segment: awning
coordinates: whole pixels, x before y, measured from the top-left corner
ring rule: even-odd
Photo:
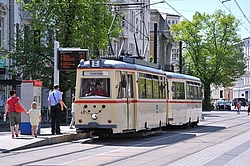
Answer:
[[[10,79],[8,80],[0,80],[0,85],[21,85],[22,81],[23,80],[18,80]]]

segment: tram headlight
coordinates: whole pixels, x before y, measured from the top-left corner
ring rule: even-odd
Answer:
[[[95,120],[98,118],[98,114],[96,113],[92,113],[91,116],[92,119]]]

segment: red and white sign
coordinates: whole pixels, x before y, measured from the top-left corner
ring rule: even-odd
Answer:
[[[33,87],[34,86],[42,87],[42,81],[38,80],[22,80],[22,83],[33,83]]]

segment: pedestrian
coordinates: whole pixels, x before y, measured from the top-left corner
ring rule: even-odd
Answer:
[[[38,130],[39,122],[41,122],[41,112],[38,108],[37,110],[37,104],[36,102],[32,102],[31,105],[31,109],[27,112],[25,113],[30,116],[30,122],[32,127],[31,132],[32,130],[32,137],[35,137],[36,139]]]
[[[224,110],[226,110],[226,99],[224,99],[223,104]]]
[[[8,112],[11,134],[12,138],[18,137],[19,130],[19,126],[21,119],[21,113],[17,112],[16,112],[15,108],[15,104],[17,103],[25,110],[26,110],[23,106],[20,101],[20,98],[16,96],[16,91],[11,89],[10,94],[11,97],[6,101],[5,112],[4,116],[6,117]]]
[[[62,99],[63,109],[63,111],[67,111],[68,107],[67,106]],[[62,94],[63,96],[63,92],[61,92]]]
[[[241,105],[239,101],[237,104],[237,114],[240,114]]]
[[[51,112],[51,131],[52,135],[57,134],[62,134],[60,128],[60,124],[61,120],[62,112],[64,109],[64,104],[62,100],[62,94],[59,90],[59,85],[57,84],[54,85],[54,90],[51,92],[50,93],[48,97],[48,105]]]
[[[250,112],[250,104],[248,107],[248,116]]]
[[[237,104],[237,100],[235,98],[233,102],[234,104],[234,109],[236,109]]]
[[[75,120],[75,114],[74,116],[75,112],[75,108],[74,107],[75,103],[74,105],[75,97],[72,98],[71,111],[71,116],[70,129],[73,129],[73,127]]]

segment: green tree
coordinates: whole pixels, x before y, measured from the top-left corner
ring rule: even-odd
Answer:
[[[210,105],[210,100],[211,94],[210,85],[219,86],[232,86],[235,81],[243,75],[244,75],[246,66],[245,60],[242,51],[242,40],[238,34],[240,23],[234,16],[225,14],[220,9],[213,14],[210,15],[208,14],[196,12],[193,17],[193,19],[191,22],[186,20],[182,21],[178,24],[172,25],[171,28],[171,32],[173,35],[175,41],[182,41],[186,44],[184,56],[187,71],[185,73],[196,76],[200,78],[202,82],[204,91],[204,101],[205,107]]]
[[[60,47],[77,47],[89,49],[89,55],[92,57],[98,57],[101,49],[104,55],[108,45],[108,37],[116,37],[120,34],[121,30],[119,27],[121,19],[116,19],[113,23],[114,30],[109,33],[110,26],[114,17],[110,6],[108,5],[106,0],[32,0],[25,3],[26,1],[22,2],[22,11],[28,11],[32,18],[28,25],[21,27],[12,43],[14,50],[9,56],[11,59],[15,60],[14,66],[18,67],[22,70],[24,79],[30,78],[35,79],[40,79],[45,83],[46,87],[52,87],[53,79],[53,67],[54,61],[53,44],[55,40],[60,42]],[[67,80],[70,79],[72,83],[75,81],[75,72],[62,72],[60,75],[60,84],[62,84],[64,90],[67,89]]]
[[[45,33],[41,33],[37,28],[30,29],[32,27],[28,26],[21,25],[18,31],[15,36],[17,40],[12,40],[11,43],[14,49],[7,57],[15,60],[10,67],[18,67],[18,70],[21,75],[21,78],[26,79],[43,80],[43,86],[47,87],[51,87],[51,83],[53,82],[53,65],[54,61],[53,54],[54,56],[53,49],[53,45],[52,40],[49,40],[50,35]],[[43,44],[41,44],[40,38],[44,38]]]

